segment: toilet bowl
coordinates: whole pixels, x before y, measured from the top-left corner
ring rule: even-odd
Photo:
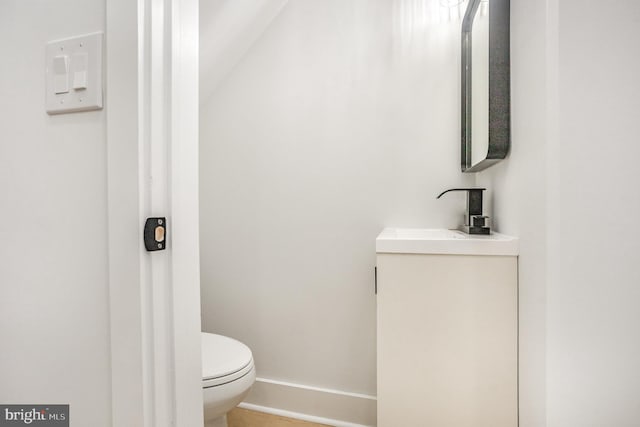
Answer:
[[[229,337],[202,332],[202,378],[205,427],[227,427],[226,413],[240,403],[248,393],[255,380],[255,369],[251,351],[246,345]]]

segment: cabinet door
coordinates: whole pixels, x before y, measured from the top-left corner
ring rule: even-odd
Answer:
[[[378,427],[517,427],[517,257],[479,256],[378,254],[377,337]]]

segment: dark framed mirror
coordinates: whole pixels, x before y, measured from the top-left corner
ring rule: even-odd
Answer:
[[[461,93],[462,97],[461,146],[461,160],[462,172],[475,172],[483,170],[505,158],[509,151],[511,135],[510,126],[510,0],[469,0],[462,24],[462,76]]]

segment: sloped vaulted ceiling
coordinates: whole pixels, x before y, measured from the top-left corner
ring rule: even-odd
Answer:
[[[206,102],[218,85],[242,58],[284,8],[289,0],[200,0],[200,104]]]

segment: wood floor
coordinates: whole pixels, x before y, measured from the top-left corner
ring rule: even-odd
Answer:
[[[228,427],[327,427],[326,425],[297,420],[289,418],[258,412],[240,408],[236,408],[227,413],[228,423]]]

